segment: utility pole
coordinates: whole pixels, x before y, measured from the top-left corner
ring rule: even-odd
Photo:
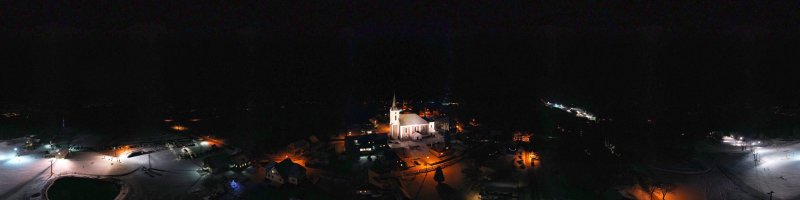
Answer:
[[[770,192],[766,194],[769,194],[769,199],[772,200],[772,197],[774,193],[774,191],[770,191]]]
[[[53,169],[54,164],[55,160],[56,159],[52,159],[51,162],[50,171],[51,175],[50,173],[51,176],[54,174]]]
[[[152,167],[150,156],[150,153],[148,153],[148,160],[149,168],[153,168]]]

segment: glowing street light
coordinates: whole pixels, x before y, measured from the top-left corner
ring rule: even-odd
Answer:
[[[183,131],[188,130],[188,128],[184,126],[180,125],[175,125],[171,127],[173,130],[178,131]]]

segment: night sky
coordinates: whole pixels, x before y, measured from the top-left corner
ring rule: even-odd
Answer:
[[[543,98],[583,104],[602,110],[616,108],[620,105],[647,105],[642,108],[678,105],[775,105],[796,104],[800,98],[800,83],[795,72],[799,58],[800,6],[797,2],[732,1],[681,3],[629,3],[561,1],[551,4],[510,1],[487,3],[443,2],[434,3],[347,1],[317,3],[267,2],[232,4],[180,4],[173,2],[146,3],[121,1],[107,1],[93,4],[66,2],[30,3],[3,2],[0,6],[0,67],[0,101],[8,103],[71,105],[105,102],[155,104],[244,105],[250,102],[284,102],[315,101],[336,103],[383,100],[394,92],[406,99],[439,100],[448,92],[461,101],[501,108],[505,105],[536,104]]]

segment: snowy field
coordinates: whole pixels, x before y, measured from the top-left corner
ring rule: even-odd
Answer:
[[[29,199],[37,193],[41,193],[47,182],[61,176],[77,175],[81,176],[110,177],[122,180],[131,188],[126,199],[192,199],[204,195],[196,193],[200,190],[202,179],[207,178],[197,171],[201,165],[200,159],[184,160],[177,159],[180,149],[170,150],[166,149],[151,153],[149,163],[147,154],[128,158],[126,153],[118,157],[113,157],[94,152],[81,152],[73,153],[66,159],[59,159],[43,158],[41,153],[21,156],[17,157],[14,148],[20,145],[7,141],[0,141],[0,184],[0,199]],[[237,177],[243,174],[220,174],[219,176]],[[142,167],[147,167],[152,163],[152,170],[145,171]],[[53,167],[51,175],[51,163]]]
[[[715,145],[711,150],[711,158],[698,160],[711,169],[700,173],[679,173],[674,171],[654,170],[654,175],[659,179],[672,181],[678,186],[667,194],[666,199],[743,199],[769,199],[768,193],[772,191],[773,199],[800,199],[800,153],[800,141],[788,140],[757,140],[739,137],[723,137],[722,145]],[[623,189],[629,197],[642,200],[649,199],[661,199],[661,191],[655,191],[652,195],[636,184],[632,187]]]
[[[720,161],[722,165],[728,169],[748,187],[754,189],[763,194],[772,191],[774,192],[773,197],[780,199],[796,199],[800,198],[800,153],[800,141],[787,141],[781,140],[759,141],[748,141],[744,137],[742,141],[738,138],[725,137],[722,142],[731,148],[722,149],[728,153],[734,155]],[[742,151],[741,145],[747,145],[746,149]],[[754,161],[756,157],[759,161]]]

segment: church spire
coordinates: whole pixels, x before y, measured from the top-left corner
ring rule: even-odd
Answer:
[[[391,109],[393,110],[397,110],[396,103],[396,95],[397,94],[393,93],[393,97]]]

